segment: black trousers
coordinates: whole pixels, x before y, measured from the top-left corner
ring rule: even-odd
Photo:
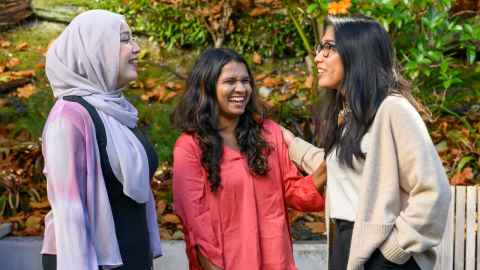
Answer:
[[[334,219],[335,227],[335,237],[330,258],[329,270],[346,270],[350,251],[351,241],[354,223],[344,220]],[[399,265],[387,260],[377,248],[364,265],[364,270],[383,270],[387,269],[396,270],[420,270],[412,256],[405,264]]]
[[[55,270],[57,269],[56,264],[56,255],[46,254],[42,254],[42,262],[43,270]],[[101,270],[100,266],[99,269],[100,270]]]
[[[44,254],[42,254],[42,262],[43,270],[56,270],[56,255]]]

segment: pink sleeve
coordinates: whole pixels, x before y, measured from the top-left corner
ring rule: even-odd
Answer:
[[[283,139],[280,128],[275,125],[278,128],[273,129],[276,139],[276,147],[278,152],[279,160],[282,172],[283,181],[285,189],[285,197],[287,206],[297,210],[306,212],[311,211],[324,211],[325,202],[324,198],[317,190],[314,184],[311,176],[302,177],[293,162],[289,159],[287,146]]]
[[[94,247],[89,235],[90,230],[86,202],[86,188],[87,168],[85,138],[81,131],[67,118],[60,116],[49,123],[43,135],[45,165],[45,171],[47,178],[48,197],[52,208],[55,234],[55,242],[57,254],[57,269],[85,270],[98,270],[98,263]]]
[[[173,175],[173,195],[175,211],[181,219],[186,232],[190,263],[197,265],[198,263],[196,256],[196,247],[198,247],[203,255],[213,264],[219,268],[224,269],[223,255],[222,250],[215,234],[214,227],[219,224],[213,224],[211,211],[207,199],[207,189],[209,187],[201,165],[199,155],[193,146],[183,140],[184,143],[178,143],[174,150]]]

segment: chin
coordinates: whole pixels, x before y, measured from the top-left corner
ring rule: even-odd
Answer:
[[[323,89],[332,90],[336,89],[337,88],[331,85],[333,84],[327,84],[319,82],[318,85],[318,87]]]

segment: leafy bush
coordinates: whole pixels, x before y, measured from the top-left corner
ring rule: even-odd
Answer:
[[[159,158],[160,162],[167,162],[171,164],[172,160],[173,147],[179,135],[179,132],[172,128],[170,121],[170,115],[175,105],[171,103],[147,103],[143,101],[137,96],[129,95],[129,99],[139,111],[140,121],[139,126],[147,135],[150,141],[153,145]]]
[[[110,10],[116,12],[125,16],[133,31],[146,34],[158,41],[164,46],[168,48],[177,47],[202,47],[209,43],[209,33],[193,15],[184,13],[176,7],[157,2],[147,1],[149,0],[131,1],[126,2],[119,0],[108,0],[95,2],[91,4],[91,8],[98,8]]]
[[[354,6],[352,12],[361,12],[377,19],[392,35],[398,58],[404,68],[404,72],[410,80],[415,80],[414,89],[429,95],[432,90],[437,91],[451,89],[455,87],[461,87],[470,88],[470,85],[466,85],[462,74],[464,70],[471,67],[477,59],[475,42],[480,41],[480,25],[473,20],[451,15],[450,11],[454,1],[448,0],[410,0],[406,1],[378,0],[370,1],[358,0],[353,2]]]
[[[127,2],[119,0],[105,0],[91,3],[90,7],[110,10],[124,15],[133,31],[147,35],[160,43],[163,47],[170,48],[205,48],[214,44],[206,28],[196,16],[192,15],[192,11],[198,7],[196,1],[190,1],[176,6],[163,3],[144,0]],[[305,50],[301,44],[301,40],[289,17],[280,11],[272,11],[257,17],[251,17],[246,11],[237,9],[234,15],[235,30],[227,38],[225,46],[231,47],[242,53],[250,53],[257,52],[268,57],[301,56],[305,55]],[[307,27],[306,22],[301,22]]]
[[[226,45],[235,49],[241,53],[248,53],[257,52],[264,56],[269,57],[302,56],[304,56],[306,52],[295,28],[289,17],[284,14],[278,12],[267,15],[258,17],[251,17],[247,14],[240,15],[236,21],[236,30],[230,35]],[[301,21],[302,25],[308,30],[310,26],[305,21]],[[312,31],[306,31],[310,38]]]

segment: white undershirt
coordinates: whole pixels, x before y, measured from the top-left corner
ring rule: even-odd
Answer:
[[[327,191],[329,218],[340,219],[354,222],[358,203],[359,188],[364,161],[359,161],[354,158],[353,163],[357,170],[352,169],[346,165],[340,165],[335,149],[330,152],[326,159],[327,165]],[[361,150],[365,153],[370,141],[370,134],[368,131],[361,140]]]

